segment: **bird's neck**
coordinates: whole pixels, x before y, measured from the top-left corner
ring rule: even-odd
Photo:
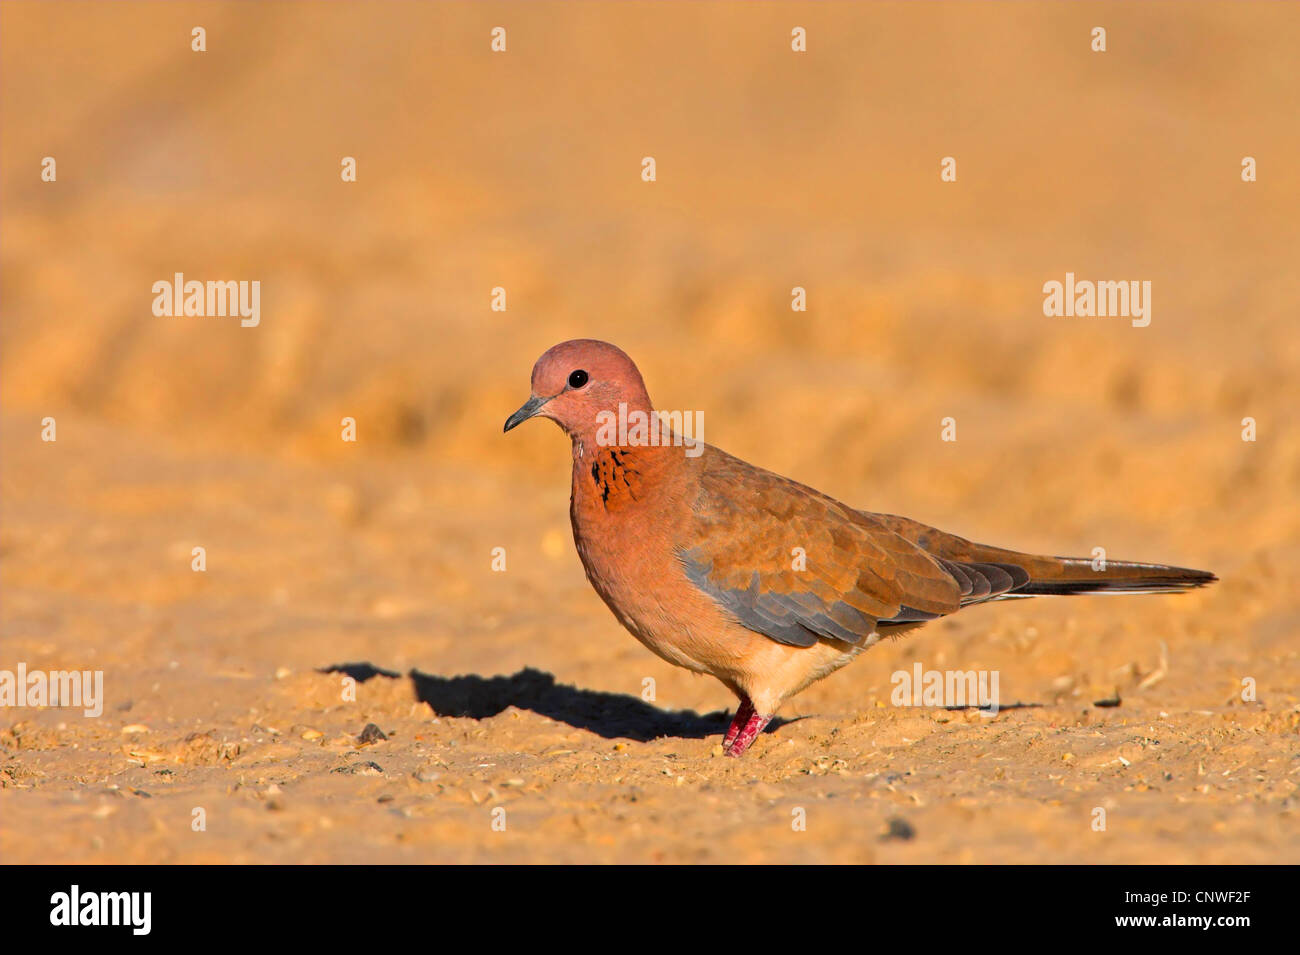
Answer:
[[[665,490],[674,486],[683,467],[683,447],[667,444],[608,444],[591,435],[573,435],[573,500],[575,507],[594,518],[626,512],[642,506],[652,507]]]

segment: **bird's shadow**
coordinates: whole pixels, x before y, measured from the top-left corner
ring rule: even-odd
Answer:
[[[662,737],[700,739],[718,735],[726,730],[732,714],[721,710],[703,714],[688,710],[668,711],[630,695],[589,690],[557,683],[552,674],[526,667],[513,675],[487,677],[471,674],[448,677],[422,673],[413,669],[406,675],[411,680],[418,700],[427,703],[438,717],[484,719],[496,716],[512,705],[609,739],[627,739],[644,743]],[[365,663],[344,663],[320,668],[319,673],[343,673],[361,683],[378,676],[399,680],[403,675]],[[768,726],[768,732],[793,720],[774,718]]]

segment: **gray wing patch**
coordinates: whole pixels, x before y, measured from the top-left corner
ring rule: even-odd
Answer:
[[[783,644],[799,647],[811,647],[821,639],[829,639],[857,646],[879,626],[891,626],[927,622],[943,615],[902,605],[896,615],[878,620],[841,601],[828,604],[811,591],[797,591],[787,593],[761,592],[758,572],[752,575],[749,586],[743,589],[718,587],[709,577],[713,562],[702,560],[698,551],[688,551],[681,556],[687,579],[736,617],[743,626]],[[961,605],[1020,596],[1015,592],[1029,583],[1029,574],[1017,565],[987,562],[958,562],[939,559],[940,563],[961,588]]]
[[[753,573],[749,587],[741,589],[719,587],[709,579],[712,563],[697,560],[689,550],[681,556],[687,579],[734,615],[743,626],[783,644],[798,647],[812,647],[823,637],[856,646],[875,629],[875,619],[840,600],[830,605],[810,592],[766,593],[760,592],[758,572]]]
[[[891,617],[879,620],[878,625],[888,625],[925,622],[936,619],[943,614],[920,610],[902,605],[899,613]]]
[[[1019,566],[1005,563],[969,562],[957,562],[939,559],[940,564],[957,582],[961,588],[961,607],[991,600],[1013,598],[1021,595],[1014,592],[1029,583],[1029,574]],[[881,626],[925,622],[943,615],[903,606],[897,615],[877,621]]]

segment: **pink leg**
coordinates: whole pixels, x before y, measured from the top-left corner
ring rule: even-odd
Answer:
[[[734,739],[731,746],[726,750],[725,755],[732,757],[740,757],[765,728],[771,718],[751,711],[751,715]]]
[[[748,697],[742,697],[737,712],[730,725],[725,735],[723,743],[724,749],[729,749],[733,744],[737,736],[755,712]]]

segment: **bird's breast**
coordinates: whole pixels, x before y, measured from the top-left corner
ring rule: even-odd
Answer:
[[[634,451],[618,448],[601,448],[576,456],[572,481],[571,514],[575,543],[592,585],[607,599],[614,590],[624,604],[634,581],[640,581],[643,588],[661,589],[672,582],[667,579],[672,553],[671,507],[667,505],[648,468]]]
[[[571,515],[575,544],[590,583],[624,626],[648,648],[671,663],[707,673],[693,635],[703,627],[712,640],[718,608],[687,580],[676,552],[682,518],[690,510],[681,506],[680,489],[634,449],[605,448],[575,456],[571,504]]]

